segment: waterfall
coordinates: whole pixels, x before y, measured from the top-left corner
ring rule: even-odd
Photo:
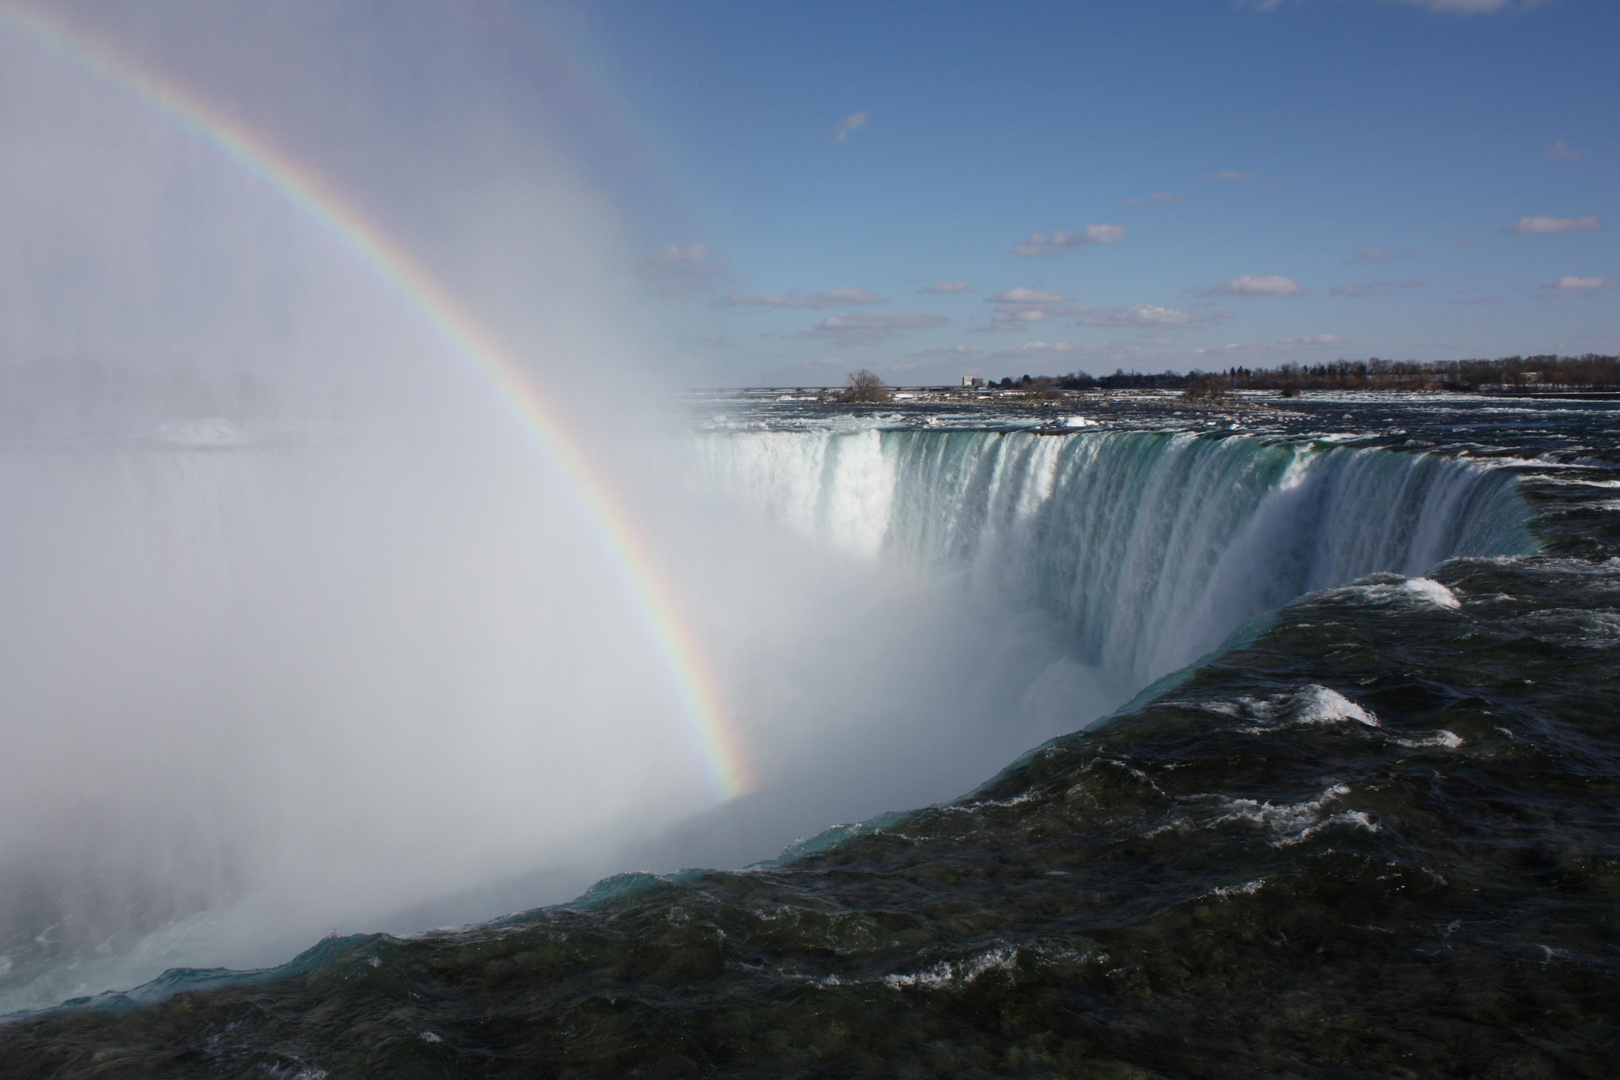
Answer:
[[[1081,660],[1135,681],[1185,665],[1250,617],[1309,591],[1335,586],[1380,570],[1416,576],[1455,556],[1502,554],[1527,550],[1526,511],[1509,472],[1443,456],[1245,437],[1153,432],[1106,432],[1051,436],[1028,432],[880,430],[710,433],[700,437],[705,466],[715,481],[789,526],[861,559],[891,559],[934,574],[953,575],[1058,615],[1073,631]]]

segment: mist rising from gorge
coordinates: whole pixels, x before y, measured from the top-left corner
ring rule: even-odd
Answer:
[[[749,860],[836,822],[960,793],[1028,743],[1033,728],[982,720],[1016,715],[1028,681],[1062,657],[1061,636],[1038,615],[992,611],[923,580],[840,558],[687,483],[682,421],[660,410],[661,373],[622,221],[545,127],[526,124],[515,70],[484,62],[495,28],[430,5],[397,20],[310,5],[233,12],[176,3],[130,13],[70,4],[62,17],[142,68],[176,81],[325,177],[426,265],[547,397],[645,541],[707,665],[758,785],[746,800],[751,829],[724,834],[706,761],[636,587],[582,501],[582,487],[512,407],[512,393],[434,332],[433,319],[345,238],[196,130],[12,25],[0,32],[0,112],[11,150],[0,161],[0,709],[8,751],[0,770],[0,1011],[141,981],[172,965],[247,966],[278,961],[330,930],[415,929],[565,898],[595,875],[693,853],[709,861]],[[416,112],[399,104],[405,73],[440,94]],[[695,820],[700,843],[660,841]]]

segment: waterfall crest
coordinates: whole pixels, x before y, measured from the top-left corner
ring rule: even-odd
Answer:
[[[1534,546],[1524,528],[1528,514],[1509,472],[1444,456],[1243,437],[1154,432],[1108,432],[1053,436],[1029,432],[870,430],[719,433],[702,436],[704,459],[713,478],[783,523],[861,559],[889,559],[936,574],[955,575],[1059,616],[1074,632],[1081,660],[1134,680],[1149,679],[1195,659],[1249,617],[1310,591],[1339,585],[1380,570],[1417,576],[1451,557],[1516,553]]]

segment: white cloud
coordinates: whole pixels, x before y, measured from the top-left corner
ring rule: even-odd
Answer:
[[[914,358],[924,359],[955,358],[966,358],[980,355],[982,350],[976,347],[965,345],[954,345],[956,346],[930,348],[909,355]]]
[[[1064,342],[1031,341],[1011,348],[997,351],[986,358],[1010,359],[1036,357],[1043,358],[1074,355],[1082,351],[1078,346]]]
[[[1207,323],[1230,316],[1230,312],[1193,312],[1154,305],[1140,304],[1135,306],[1097,307],[1080,307],[1072,309],[1079,324],[1090,326],[1117,327],[1171,328]]]
[[[990,323],[973,329],[977,331],[1005,331],[1016,332],[1027,328],[1033,324],[1050,320],[1054,315],[1047,310],[1040,308],[999,308],[991,317]]]
[[[867,305],[887,302],[885,298],[880,297],[866,290],[851,288],[840,288],[815,293],[804,299],[814,302],[813,306]]]
[[[1196,349],[1194,354],[1206,356],[1263,356],[1296,353],[1301,349],[1318,348],[1341,344],[1344,340],[1334,335],[1325,333],[1279,340],[1272,344],[1231,342],[1217,347]]]
[[[1585,153],[1572,146],[1560,137],[1549,150],[1547,154],[1549,160],[1558,161],[1578,160],[1585,157]]]
[[[1348,284],[1335,287],[1330,291],[1334,295],[1354,297],[1383,296],[1397,290],[1424,288],[1426,283],[1416,279],[1407,281],[1382,280],[1361,284]]]
[[[819,308],[879,304],[887,302],[886,298],[865,290],[850,288],[839,288],[801,296],[797,295],[791,296],[775,293],[748,295],[735,291],[712,301],[712,307],[731,306],[787,308]]]
[[[1586,216],[1578,218],[1559,218],[1547,216],[1526,216],[1505,231],[1513,234],[1532,235],[1580,231],[1598,230],[1604,227],[1601,221],[1595,216]]]
[[[1015,246],[1012,250],[1013,254],[1026,257],[1049,257],[1059,255],[1060,251],[1045,246],[1046,238],[1043,234],[1033,234],[1029,240]]]
[[[1230,317],[1231,313],[1226,311],[1194,312],[1154,305],[1110,306],[1071,305],[1063,293],[1017,287],[985,299],[996,308],[989,324],[975,329],[982,331],[1018,331],[1037,323],[1058,319],[1072,319],[1076,325],[1119,328],[1149,328],[1164,329],[1206,324]]]
[[[641,272],[653,283],[657,294],[667,296],[682,296],[703,289],[711,278],[721,273],[721,268],[711,263],[709,249],[703,244],[668,245],[642,261]]]
[[[1217,286],[1199,291],[1204,295],[1266,296],[1309,295],[1311,291],[1290,278],[1282,276],[1241,275]]]
[[[840,122],[828,140],[829,144],[844,144],[851,133],[867,126],[870,119],[869,113],[863,109],[849,115]]]
[[[1060,246],[1077,246],[1093,244],[1109,244],[1122,242],[1127,230],[1121,225],[1089,224],[1083,232],[1077,237],[1070,235],[1059,234],[1054,237],[1054,243]]]
[[[945,294],[971,291],[969,287],[965,282],[952,282],[940,281],[916,290],[921,294]]]
[[[1123,205],[1130,206],[1164,205],[1189,201],[1190,197],[1186,195],[1175,194],[1168,192],[1157,192],[1148,197],[1128,197],[1123,200]]]
[[[833,340],[841,344],[870,344],[887,340],[900,330],[929,328],[947,324],[950,320],[942,316],[914,313],[886,312],[882,313],[861,313],[831,316],[803,332],[801,336]]]
[[[1593,277],[1565,276],[1542,287],[1566,291],[1586,291],[1605,288],[1616,288],[1618,283],[1601,278]]]
[[[995,305],[995,311],[988,325],[976,328],[981,331],[1018,331],[1034,323],[1046,321],[1055,315],[1069,312],[1065,305],[1067,297],[1060,293],[1021,287],[1016,287],[987,298],[985,302]]]
[[[1125,237],[1126,229],[1124,225],[1088,224],[1084,229],[1077,232],[1059,231],[1049,236],[1044,234],[1032,234],[1030,238],[1013,249],[1014,254],[1029,257],[1050,257],[1060,255],[1065,251],[1080,249],[1088,246],[1121,243]]]
[[[1045,305],[1062,304],[1067,298],[1064,294],[1021,287],[1015,287],[1002,293],[986,298],[986,302],[999,305]]]
[[[1210,174],[1206,174],[1205,178],[1228,181],[1246,181],[1256,179],[1257,174],[1252,171],[1223,170]]]

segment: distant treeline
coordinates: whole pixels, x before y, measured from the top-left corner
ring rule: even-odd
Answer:
[[[1480,360],[1416,362],[1379,359],[1343,360],[1313,365],[1290,363],[1267,369],[1232,367],[1225,371],[1147,374],[1120,370],[1099,378],[1080,371],[1065,376],[1007,377],[989,385],[1018,390],[1155,389],[1183,390],[1195,395],[1217,396],[1229,390],[1255,389],[1289,393],[1304,390],[1393,390],[1530,391],[1541,388],[1620,392],[1620,357],[1587,353],[1579,357],[1547,355]]]

